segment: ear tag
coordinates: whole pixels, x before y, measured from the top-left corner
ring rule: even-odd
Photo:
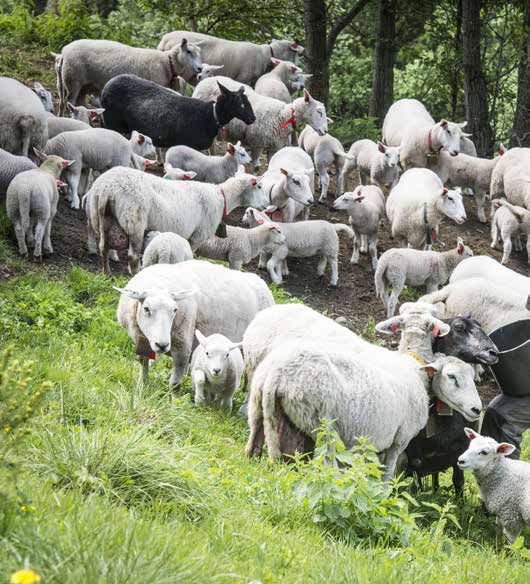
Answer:
[[[436,324],[433,328],[433,333],[435,339],[437,337],[439,333],[439,329],[437,325]]]
[[[153,351],[152,350],[149,356],[149,359],[155,361],[156,361],[156,357],[157,357],[156,353]]]
[[[390,328],[393,333],[396,333],[398,330],[398,325],[394,323],[394,324],[391,325]]]

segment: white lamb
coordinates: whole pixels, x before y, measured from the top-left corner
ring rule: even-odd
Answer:
[[[399,169],[401,146],[394,147],[388,146],[379,141],[377,143],[371,140],[365,139],[359,140],[352,144],[348,153],[351,157],[344,166],[343,171],[343,179],[345,183],[348,176],[353,170],[357,169],[360,177],[360,183],[365,185],[372,184],[376,185],[383,189],[391,190],[396,185],[399,178],[400,167]]]
[[[401,176],[397,185],[392,189],[386,203],[386,212],[392,226],[392,234],[399,246],[404,247],[409,246],[418,249],[426,248],[430,249],[431,242],[438,237],[439,226],[444,216],[451,218],[458,224],[462,224],[466,219],[466,214],[461,193],[455,190],[449,191],[443,187],[442,183],[438,176],[430,170],[413,168],[407,171]]]
[[[192,171],[186,171],[182,169],[178,168],[173,168],[171,164],[165,162],[164,167],[164,173],[163,178],[169,180],[192,180],[196,177],[196,173]],[[244,168],[243,171],[244,174]]]
[[[458,238],[456,249],[445,252],[441,252],[394,248],[387,251],[381,255],[374,278],[376,293],[387,309],[387,317],[392,317],[395,312],[399,297],[405,285],[417,287],[426,285],[427,293],[435,291],[447,282],[453,271],[461,261],[473,255],[472,249],[464,245],[463,239]]]
[[[142,269],[158,263],[173,264],[193,259],[193,253],[187,240],[175,233],[169,232],[159,233],[161,232],[149,232],[150,240],[145,248],[142,260]]]
[[[503,255],[501,263],[506,264],[510,257],[512,249],[512,239],[514,243],[516,251],[522,251],[523,247],[521,237],[527,237],[526,246],[529,265],[530,263],[530,211],[522,207],[510,204],[504,199],[494,199],[492,202],[492,208],[496,208],[491,223],[491,234],[492,238],[491,247],[494,249],[500,247],[501,239],[503,244]]]
[[[199,343],[193,354],[191,362],[190,375],[195,397],[195,404],[200,405],[212,403],[231,411],[233,394],[239,387],[244,368],[243,357],[240,349],[241,343],[234,343],[222,334],[213,334],[206,338],[197,328],[195,335]]]
[[[375,270],[378,262],[377,257],[378,228],[381,220],[384,216],[385,210],[385,199],[382,191],[378,186],[372,185],[364,186],[360,185],[352,192],[347,193],[336,199],[333,205],[335,209],[348,211],[350,216],[349,221],[354,233],[353,250],[350,262],[358,265],[361,252],[365,253],[369,252],[371,257],[372,269]]]
[[[151,138],[134,130],[131,134],[130,141],[132,147],[132,151],[139,156],[143,158],[152,159],[156,159],[156,149],[154,146]]]
[[[502,156],[494,169],[491,177],[490,194],[491,199],[505,197],[511,204],[524,207],[530,211],[530,148],[512,148]]]
[[[288,61],[283,61],[274,57],[270,59],[274,68],[257,79],[254,89],[256,93],[276,99],[285,103],[292,103],[291,90],[293,83],[296,83],[303,70],[293,63]]]

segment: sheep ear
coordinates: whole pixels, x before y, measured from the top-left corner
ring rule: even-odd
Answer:
[[[138,133],[137,138],[137,143],[140,145],[144,144],[145,140],[145,136],[142,134]]]
[[[502,156],[503,155],[504,155],[506,151],[506,147],[501,143],[500,142],[498,149],[498,154]]]
[[[134,300],[137,300],[141,302],[145,300],[147,293],[146,291],[141,292],[136,290],[132,290],[127,288],[120,288],[113,285],[113,289],[130,298]]]
[[[314,100],[313,99],[309,92],[308,93],[307,89],[304,89],[304,101],[308,103],[309,103]]]
[[[233,350],[241,348],[243,344],[243,342],[238,342],[240,343],[234,343],[229,347],[229,351],[233,351]]]
[[[233,156],[235,153],[235,148],[233,144],[232,143],[228,143],[227,148],[227,152],[231,155]]]
[[[333,119],[329,117],[325,118],[327,119],[327,123],[329,124],[333,123]]]
[[[193,180],[197,175],[198,174],[194,171],[186,171],[186,174],[187,180]]]
[[[273,57],[271,57],[271,61],[273,66],[273,68],[281,63],[282,62],[278,59]]]
[[[192,296],[196,293],[196,289],[181,289],[183,290],[176,291],[172,291],[170,294],[174,301],[177,302],[183,300]]]
[[[426,372],[429,378],[433,378],[439,370],[439,366],[434,362],[421,366],[420,365],[420,370]]]
[[[42,161],[46,160],[47,156],[45,153],[40,150],[36,148],[33,148],[33,151],[36,157],[41,161]]]
[[[498,445],[496,450],[498,454],[502,454],[504,456],[508,456],[513,453],[516,449],[516,447],[515,446],[504,442],[499,444]]]
[[[206,342],[206,337],[198,330],[200,329],[196,329],[195,332],[195,336],[197,340],[201,346],[204,346]]]
[[[457,252],[460,256],[461,255],[465,252],[464,251],[465,248],[463,239],[460,237],[458,237],[457,242]]]
[[[379,332],[386,334],[397,334],[400,330],[401,326],[403,323],[403,318],[400,316],[396,316],[376,324],[375,328]]]
[[[458,124],[461,129],[462,127],[462,129],[466,127],[468,123],[469,122],[465,121],[463,122],[462,122]]]
[[[450,327],[451,326],[436,318],[433,318],[433,325],[432,330],[434,338],[445,336],[450,332]]]
[[[464,431],[469,440],[472,440],[478,437],[480,437],[480,434],[472,429],[468,427],[466,427],[465,426]]]
[[[181,45],[180,45],[182,49],[185,49],[188,43],[187,39],[185,38],[183,38],[181,42]]]
[[[470,133],[464,133],[463,131],[462,136],[466,138],[469,138],[473,135]]]
[[[285,168],[280,168],[280,171],[283,175],[288,176],[289,174],[288,170],[284,169]]]
[[[218,81],[217,80],[217,84],[219,88],[221,93],[224,95],[228,95],[232,92],[229,90],[223,85]]]
[[[382,143],[384,142],[378,141],[377,144],[379,152],[384,153],[385,153],[386,149],[386,146]]]
[[[448,125],[448,121],[444,119],[443,118],[440,122],[440,126],[442,127],[446,127]]]

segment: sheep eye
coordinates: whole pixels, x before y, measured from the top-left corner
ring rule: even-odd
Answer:
[[[187,50],[187,53],[190,55],[193,53],[189,50]]]
[[[293,183],[298,186],[300,186],[300,182],[296,179],[293,179]]]
[[[480,455],[486,455],[489,453],[485,450],[482,450],[480,453]]]
[[[450,136],[451,135],[451,131],[448,129],[447,128],[447,132]]]
[[[225,357],[227,360],[229,357],[229,353],[227,353]]]
[[[146,315],[150,315],[150,309],[148,307],[144,306],[143,308],[144,312]]]
[[[458,388],[459,386],[458,381],[455,375],[451,374],[449,374],[448,377],[448,379],[452,380],[455,384]]]
[[[205,355],[206,353],[206,357],[209,357],[209,353],[206,351]]]
[[[454,202],[454,198],[452,197],[448,197],[448,200],[452,202]]]

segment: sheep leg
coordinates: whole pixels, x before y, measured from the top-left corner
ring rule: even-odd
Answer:
[[[387,306],[387,318],[394,316],[400,295],[403,289],[404,285],[404,280],[402,281],[394,282],[392,287],[392,291],[388,299]]]
[[[259,258],[258,269],[266,269],[267,267],[267,253],[263,251],[261,253],[260,251]]]
[[[432,482],[433,492],[435,492],[439,490],[439,474],[438,472],[434,472],[433,474],[432,472]]]
[[[70,194],[71,208],[75,209],[79,209],[80,205],[80,199],[79,201],[78,191],[81,175],[81,169],[78,168],[66,173],[66,181],[69,186]]]
[[[517,252],[522,252],[523,248],[520,236],[517,234],[513,237],[515,250]]]
[[[263,150],[262,148],[257,148],[255,149],[251,149],[250,154],[251,154],[252,162],[252,166],[254,171],[257,171],[261,165],[260,157],[261,157]]]
[[[233,406],[232,401],[232,397],[234,392],[234,388],[230,388],[222,393],[221,395],[219,404],[221,409],[223,409],[229,412],[231,412]]]
[[[137,234],[129,234],[128,262],[129,271],[133,275],[137,273],[139,269],[140,259],[143,243],[143,232],[139,238]]]
[[[243,265],[243,261],[238,259],[237,260],[229,257],[229,265],[230,269],[241,271]]]
[[[318,202],[323,202],[327,199],[327,195],[330,181],[330,178],[326,168],[320,165],[317,169],[320,178],[321,194]]]
[[[53,249],[51,241],[51,235],[52,219],[50,218],[46,224],[44,231],[44,239],[43,246],[46,253],[51,254],[53,253]]]
[[[194,391],[194,400],[196,405],[203,405],[207,402],[206,397],[204,390],[204,387],[206,379],[203,371],[196,370],[192,374],[191,378],[192,384]]]
[[[26,233],[28,228],[24,226],[20,220],[16,221],[14,226],[16,235],[19,252],[20,256],[26,256],[28,252],[26,245]]]
[[[511,237],[508,237],[504,238],[503,236],[503,256],[501,260],[501,264],[506,264],[511,254],[512,248],[512,244]]]
[[[368,250],[368,239],[366,234],[362,234],[361,237],[361,253],[366,254]]]
[[[331,271],[330,286],[334,288],[337,287],[338,281],[338,261],[337,257],[330,257],[329,259],[330,267]]]
[[[281,284],[283,280],[282,281],[281,269],[280,270],[277,268],[281,268],[281,262],[273,255],[267,262],[267,270],[272,281],[277,284]]]
[[[528,263],[530,266],[530,233],[527,237],[526,247],[527,251],[527,257]]]
[[[487,223],[486,212],[485,210],[486,194],[482,191],[475,193],[475,197],[477,206],[477,214],[478,220],[482,223]]]
[[[43,220],[39,219],[35,228],[35,245],[33,254],[35,259],[41,259],[42,255],[42,243],[46,226],[46,224]]]
[[[350,261],[351,264],[357,264],[359,263],[360,255],[360,239],[356,232],[354,230],[353,246],[353,250],[352,255]]]
[[[97,255],[98,251],[96,236],[95,232],[90,222],[87,220],[87,239],[88,253],[91,255]]]
[[[394,441],[394,443],[386,450],[385,455],[385,461],[386,471],[383,477],[383,481],[388,481],[394,474],[396,466],[397,461],[400,455],[403,451],[407,443],[398,442]]]
[[[317,267],[317,274],[319,278],[323,278],[324,277],[324,273],[327,265],[328,260],[326,256],[322,256],[319,261]]]
[[[282,276],[289,276],[289,271],[287,261],[286,259],[283,259],[281,266],[281,272]]]
[[[336,178],[336,189],[335,198],[343,194],[344,190],[344,174],[343,170],[345,165],[344,160],[340,157],[338,157],[335,162]]]
[[[463,489],[465,482],[464,473],[457,465],[453,466],[452,481],[456,494],[461,497],[463,493]]]
[[[26,233],[26,238],[27,246],[31,248],[35,247],[34,246],[34,233],[35,223],[34,221],[30,221],[30,225],[27,230]]]
[[[376,271],[378,261],[377,254],[377,236],[372,236],[368,238],[368,248],[371,259],[372,264],[372,268],[375,273],[375,269]]]
[[[520,534],[522,530],[522,526],[518,528],[514,526],[514,529],[511,529],[504,525],[502,527],[502,531],[511,544],[512,544],[516,541]]]
[[[492,237],[491,248],[494,249],[498,248],[500,245],[500,238],[499,229],[496,221],[492,219],[492,224],[491,233]]]

